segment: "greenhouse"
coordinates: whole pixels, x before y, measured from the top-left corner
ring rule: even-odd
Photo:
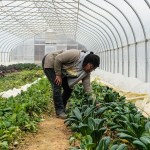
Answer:
[[[1,0],[0,3],[0,149],[5,150],[92,150],[150,150],[150,0]]]

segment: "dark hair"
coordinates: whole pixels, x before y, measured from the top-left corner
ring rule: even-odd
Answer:
[[[99,67],[100,61],[100,59],[98,55],[96,55],[92,52],[89,52],[91,53],[86,56],[85,57],[83,62],[83,66],[84,66],[89,63],[93,64],[94,68],[95,68]]]

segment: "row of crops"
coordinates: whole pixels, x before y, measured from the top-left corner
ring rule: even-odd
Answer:
[[[0,148],[1,150],[14,149],[18,146],[23,137],[26,132],[36,132],[37,130],[37,125],[43,118],[42,114],[44,113],[42,112],[47,112],[51,111],[50,99],[50,95],[51,91],[50,92],[49,84],[46,79],[41,79],[37,84],[33,84],[26,92],[23,92],[19,95],[15,97],[11,97],[7,99],[1,97],[0,100]],[[27,69],[28,65],[23,66],[21,64],[21,68],[25,68],[20,72],[16,72],[9,74],[7,73],[4,77],[0,78],[0,84],[4,86],[0,86],[0,91],[5,91],[12,88],[19,88],[19,87],[28,83],[31,83],[44,75],[41,68],[40,70],[35,69],[31,69],[33,70]]]
[[[16,72],[24,70],[33,70],[31,69],[37,70],[41,68],[41,67],[35,64],[27,63],[17,63],[19,64],[14,64],[6,66],[4,65],[0,65],[0,77],[3,77],[8,73]]]
[[[98,84],[97,84],[95,80],[92,84],[93,90],[93,95],[84,94],[82,85],[80,84],[76,85],[68,106],[68,117],[65,121],[65,123],[68,127],[72,129],[73,133],[70,139],[71,146],[70,150],[150,150],[150,123],[149,118],[145,118],[137,109],[134,104],[125,102],[125,97],[121,96],[111,88]],[[10,149],[14,149],[19,143],[22,139],[23,135],[27,132],[36,132],[38,123],[43,120],[42,114],[46,112],[50,112],[53,110],[52,97],[48,80],[46,78],[42,78],[39,82],[31,86],[27,91],[22,93],[16,97],[11,97],[7,99],[0,98],[0,149],[5,150]],[[37,70],[32,74],[30,69],[29,73],[25,72],[24,84],[29,82],[28,77],[36,79],[36,78],[44,76],[38,72],[43,70]],[[22,72],[18,72],[15,76],[17,78],[12,80],[7,78],[9,76],[13,76],[13,74],[0,78],[0,81],[10,80],[9,85],[14,85],[14,80],[16,81],[23,77],[18,75]],[[20,85],[19,81],[15,86]],[[38,76],[34,75],[38,73]]]
[[[10,89],[17,88],[19,88],[24,85],[28,83],[31,83],[44,75],[41,67],[38,66],[34,64],[15,64],[7,66],[1,65],[0,66],[0,71],[3,75],[4,76],[0,76],[0,92],[6,91]]]
[[[69,150],[150,150],[150,119],[143,116],[140,111],[138,111],[134,104],[130,103],[126,103],[125,97],[121,96],[111,88],[98,84],[94,81],[92,84],[94,92],[93,93],[96,97],[95,101],[90,95],[84,94],[82,84],[77,85],[72,96],[70,106],[68,112],[68,118],[65,120],[65,124],[71,128],[73,132],[73,134],[69,141],[72,143],[72,148]]]

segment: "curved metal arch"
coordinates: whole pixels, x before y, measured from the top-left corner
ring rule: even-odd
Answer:
[[[53,5],[56,12],[55,4],[54,6],[54,1],[52,0]],[[61,25],[61,23],[59,17],[58,18],[59,24]],[[63,28],[62,29],[62,25],[61,27],[64,34],[65,36],[65,32]],[[58,15],[58,14],[57,13],[57,15]]]
[[[5,52],[1,52],[1,56],[2,54],[3,53],[8,53],[10,51],[10,47],[13,45],[9,43],[10,44],[5,45],[4,48],[5,49],[9,51]],[[15,42],[17,40],[13,39],[12,43],[14,41]],[[3,61],[2,59],[1,61]],[[10,45],[10,46],[9,47],[9,45]],[[4,60],[4,62],[5,62],[5,61]]]
[[[20,41],[15,44],[13,46],[9,52],[11,53],[13,49],[17,47],[18,45],[19,47],[19,44],[24,42],[25,41]]]
[[[124,45],[121,43],[123,43],[120,35],[119,32],[112,22],[108,19],[99,13],[89,8],[81,3],[79,4],[81,5],[93,12],[100,16],[109,22],[114,28],[117,33],[120,40],[121,45]],[[92,2],[91,2],[88,0],[86,1],[88,2],[99,8],[100,8],[106,11],[107,13],[107,10],[106,10],[101,7],[97,5]],[[124,32],[124,29],[121,24],[115,16],[113,16],[109,11],[108,13],[115,18],[120,25]],[[85,13],[85,11],[81,10],[81,11]],[[125,35],[126,39],[127,39],[126,33]],[[103,22],[102,20],[101,22]]]
[[[105,34],[95,26],[94,27],[96,29],[96,31],[98,31],[98,33],[100,36],[101,37],[106,45],[106,47],[109,47],[109,48],[107,48],[107,51],[108,49],[111,49],[110,44]],[[87,23],[88,25],[93,27],[93,25],[86,21],[84,21],[81,18],[78,22],[80,23],[82,20],[86,25],[87,26]],[[99,32],[101,32],[99,33]],[[102,33],[100,34],[100,33]],[[103,34],[101,35],[101,34]],[[102,36],[102,35],[104,35]],[[103,37],[105,37],[103,38]],[[94,24],[95,25],[95,24]],[[104,38],[105,38],[105,39]],[[107,43],[108,43],[108,44]]]
[[[12,31],[12,30],[8,30],[6,29],[6,31],[8,31],[8,32],[13,32],[14,34],[15,30]],[[30,34],[33,36],[35,35],[35,32],[30,32]],[[17,34],[17,35],[21,35],[22,36],[23,32],[17,32],[21,34]],[[19,23],[22,23],[23,21],[22,22],[21,21]],[[29,17],[28,19],[32,17]],[[15,20],[18,20],[15,18]],[[16,31],[19,31],[16,29]],[[30,10],[32,10],[31,8]],[[38,33],[36,33],[37,35]],[[29,35],[28,33],[27,35]],[[42,25],[41,26],[42,27]],[[41,33],[39,32],[39,33]],[[22,14],[23,14],[23,13]],[[22,17],[23,18],[23,17]],[[23,24],[24,25],[24,24]],[[8,28],[9,29],[9,28]],[[45,30],[46,30],[46,29]],[[24,30],[25,31],[25,30]],[[43,31],[42,32],[43,32]],[[15,34],[16,35],[16,34]]]
[[[88,2],[101,9],[110,14],[119,24],[122,29],[125,36],[127,45],[129,45],[129,42],[128,37],[124,28],[120,21],[110,12],[107,10],[97,5],[89,0],[87,0]],[[123,46],[121,37],[118,31],[111,21],[110,21],[105,17],[102,15],[98,13],[97,14],[104,18],[112,24],[119,36],[120,40],[122,47],[121,45],[122,53],[122,74],[124,74],[124,67],[123,52]],[[117,55],[118,59],[117,57],[118,61],[118,67],[117,70],[118,68],[117,72],[119,72],[119,52],[117,52]]]
[[[13,19],[20,23],[22,23],[24,21],[20,22],[15,18]],[[26,3],[25,1],[23,4]],[[19,6],[22,4],[18,5]],[[14,17],[13,15],[12,17]],[[13,2],[12,1],[12,3],[13,3]],[[12,9],[13,9],[13,8],[12,7]],[[10,8],[10,10],[11,10],[11,9]],[[22,14],[23,14],[23,13],[22,12]],[[11,16],[11,15],[10,14],[10,16]],[[5,17],[4,16],[4,18],[5,18]]]
[[[9,39],[10,42],[9,43],[7,38],[7,42],[9,44],[12,43],[13,41],[16,41],[17,38],[13,37],[11,39]],[[19,42],[25,41],[26,40],[29,39],[29,36],[27,35],[26,37],[28,38],[25,39],[24,40],[20,38],[20,39],[18,39]],[[4,47],[7,46],[6,44]],[[33,37],[32,35],[31,37]],[[6,41],[3,41],[6,42]],[[25,38],[25,37],[24,38]],[[3,43],[4,44],[4,43]],[[5,50],[5,49],[4,50]],[[3,51],[2,51],[3,52]],[[5,52],[5,51],[4,51]]]
[[[6,31],[8,33],[9,31],[10,35],[14,36],[13,35],[17,37],[18,35],[19,38],[30,37],[30,34],[25,33],[27,34],[24,33],[23,35],[20,31],[18,34],[15,34],[15,29],[13,32],[11,29]],[[20,37],[21,34],[21,36],[24,35],[24,37]],[[16,29],[16,33],[18,30],[19,29]],[[3,31],[5,31],[4,29]],[[31,35],[33,35],[32,33]]]
[[[115,40],[117,47],[118,48],[119,47],[118,44],[116,37],[113,32],[106,23],[103,22],[95,17],[94,17],[89,14],[85,12],[86,14],[92,17],[97,20],[103,24],[104,24],[104,27],[105,25],[112,34]],[[78,15],[83,16],[81,14]]]
[[[95,42],[93,38],[90,38],[90,40],[87,36],[87,32],[86,34],[85,32],[81,30],[80,32],[78,29],[77,34],[78,34],[77,39],[79,39],[79,38],[82,39],[83,39],[83,42],[86,38],[88,42],[89,40],[88,45],[92,45],[89,47],[93,47],[93,44],[91,43],[96,43]],[[81,37],[82,38],[80,38],[80,37]],[[84,46],[85,46],[85,45],[84,44]],[[94,42],[93,42],[93,41],[94,41]]]
[[[5,49],[6,46],[13,42],[14,38],[16,40],[14,37],[12,38],[7,39],[7,41],[4,39],[3,38],[3,43],[1,43],[1,47],[0,48],[3,50],[1,51],[2,53],[6,52],[7,49]]]
[[[0,48],[2,48],[3,44],[7,42],[8,43],[8,38],[9,40],[13,39],[17,39],[17,37],[13,37],[15,36],[10,34],[11,35],[6,34],[8,35],[5,34],[3,37],[3,38],[0,42]],[[8,37],[9,35],[9,39]],[[7,37],[7,41],[6,40]],[[3,41],[4,41],[4,42],[3,43]],[[2,52],[3,52],[3,51],[2,50]]]
[[[110,28],[104,23],[103,23],[109,30],[112,34],[115,40],[117,47],[118,49],[118,46],[119,48],[118,43],[115,36]],[[101,22],[102,22],[102,21],[89,14],[85,12],[84,13],[88,15]],[[83,18],[87,18],[83,16],[84,15],[79,14],[78,16],[82,16]],[[73,5],[69,4],[67,5],[69,5],[73,7],[75,7]],[[75,0],[72,1],[77,2]],[[80,11],[82,11],[81,9]],[[74,11],[73,10],[73,12],[74,12]],[[88,18],[88,20],[89,20],[89,19]],[[91,21],[91,20],[90,19],[90,21]]]
[[[140,17],[136,11],[130,3],[126,0],[123,0],[128,4],[126,5],[130,5],[129,6],[135,14],[139,21],[142,29],[143,31],[144,38],[146,41],[146,34],[144,26]]]
[[[5,45],[4,49],[8,49],[9,52],[10,50],[9,46],[10,48],[10,45],[14,45],[11,43],[13,43],[17,42],[15,43],[19,42],[15,40],[17,39],[13,39],[13,40],[6,45]]]
[[[110,36],[104,28],[100,26],[102,30],[106,33],[112,42],[113,43],[113,42]],[[113,71],[115,71],[115,58],[114,60],[113,64],[114,62],[113,68],[114,66]],[[82,17],[86,19],[86,20],[90,20],[82,15],[79,15]],[[113,50],[113,54],[115,57],[115,52]],[[92,23],[97,24],[95,22],[91,21],[89,22],[94,22]],[[113,44],[111,45],[113,45],[113,49],[115,49]],[[98,24],[98,26],[99,26],[99,25]],[[114,37],[115,37],[115,36],[114,35]],[[116,41],[117,43],[117,40]],[[118,45],[117,44],[117,46],[118,46]],[[117,48],[118,50],[118,47]]]
[[[87,20],[89,21],[95,25],[99,27],[103,30],[103,32],[99,29],[97,27],[95,27],[106,39],[108,41],[108,44],[110,48],[109,40],[111,41],[111,45],[112,45],[112,47],[114,48],[114,45],[112,40],[111,38],[105,29],[98,24],[90,20],[88,18],[82,17],[85,18],[86,20],[84,20],[80,18],[80,20],[82,20],[84,22],[88,23],[88,24],[90,24],[89,22],[86,21]],[[109,40],[107,39],[106,35],[108,36]],[[106,33],[106,35],[104,33]],[[103,32],[105,32],[103,33]],[[92,25],[93,26],[93,25]]]
[[[109,27],[106,23],[99,19],[98,19],[95,17],[82,10],[79,10],[91,17],[97,20],[103,24],[105,25],[103,26],[106,26],[112,34],[116,42],[117,46],[117,49],[119,47],[118,44],[117,40],[115,35],[111,29],[110,27],[109,29]],[[98,13],[88,8],[90,10],[97,14],[98,14]],[[117,31],[119,38],[120,38],[120,36],[118,32]],[[82,15],[80,14],[79,14],[80,16]],[[121,40],[122,39],[120,39],[120,40]]]
[[[146,0],[144,0],[147,5],[149,8],[150,10],[150,5],[148,1]]]
[[[14,36],[18,36],[22,35],[20,36],[29,35],[36,35],[30,32],[30,34],[28,33],[25,34],[25,32],[18,32],[18,29],[12,30],[13,29],[3,30],[2,28],[2,30],[10,33],[16,35]],[[17,35],[16,33],[17,31]]]
[[[148,75],[147,77],[148,71],[148,62],[147,58],[148,60],[147,56],[148,52],[147,51],[147,38],[144,26],[141,19],[136,11],[131,5],[130,3],[125,0],[124,1],[128,4],[126,5],[130,5],[129,6],[135,14],[139,21],[143,32],[145,43],[145,56],[146,60],[145,67],[145,82],[149,81],[148,80]],[[136,61],[135,65],[136,65],[135,69],[136,67],[135,71],[135,75],[136,75],[135,77],[137,78],[137,52],[135,54]]]
[[[132,32],[133,38],[134,38],[134,42],[136,42],[136,38],[135,33],[131,24],[129,20],[126,16],[121,10],[122,9],[120,9],[116,6],[107,0],[103,0],[112,6],[120,12],[128,23],[128,25],[129,25]]]
[[[71,4],[70,6],[72,6]],[[73,7],[74,7],[74,6],[73,5]],[[79,22],[79,19],[78,20]]]
[[[45,18],[45,20],[49,26],[50,28],[51,24],[48,22],[50,21],[46,19],[46,16],[43,16],[43,14],[39,11],[39,7],[36,8],[38,8],[38,12],[40,12],[42,14],[40,15],[44,17],[42,18]],[[32,2],[36,5],[35,6],[39,4],[35,2]],[[52,8],[51,6],[50,8]],[[53,2],[52,1],[52,3],[53,3]],[[48,8],[47,7],[47,9],[48,9]]]
[[[71,4],[68,5],[73,6]],[[73,11],[72,10],[72,12],[73,12]],[[94,34],[94,36],[95,36],[95,35]],[[96,37],[96,39],[97,39],[97,38]]]
[[[6,40],[7,37],[9,36],[9,40],[10,38],[13,39],[15,37],[11,37],[11,34],[10,36],[8,35],[5,34],[3,37],[3,39],[1,39],[0,44],[0,49],[1,51],[0,52],[3,52],[3,43],[4,45],[7,41]],[[8,40],[8,39],[7,38],[7,40]]]
[[[63,13],[61,11],[57,10],[58,12]],[[68,13],[68,12],[64,10],[64,12]],[[65,15],[69,17],[69,15],[67,14]],[[72,16],[76,18],[76,16],[72,15]],[[69,4],[67,4],[71,6],[73,5]],[[66,2],[62,0],[62,1],[66,3]],[[63,6],[66,8],[68,7]],[[75,35],[73,36],[75,37]],[[72,10],[72,12],[73,12],[73,11]],[[63,17],[64,17],[64,16],[63,15]],[[73,33],[72,32],[72,34],[73,34]],[[76,38],[74,38],[74,39],[75,39]]]
[[[101,37],[102,40],[101,40],[105,48],[104,49],[109,49],[107,47],[106,41],[104,40],[104,38],[99,34],[100,33],[91,28],[91,26],[89,26],[88,25],[82,22],[80,22],[78,21],[78,23],[80,23],[83,24],[84,26],[88,27],[88,30],[90,28],[92,31],[95,31],[94,33],[98,34]],[[102,41],[103,40],[103,41]]]
[[[17,43],[19,43],[23,42],[31,38],[34,38],[37,34],[38,36],[38,32],[36,35],[32,36],[26,36],[24,40],[22,39]]]
[[[91,39],[90,37],[90,39],[86,37],[88,36],[84,36],[83,39],[86,38],[88,42],[86,43],[89,43],[93,48],[94,47],[97,45],[91,44],[94,43],[96,42],[95,41],[93,38]],[[78,29],[77,33],[81,36],[83,35],[78,33],[79,32],[83,32],[84,35],[87,35],[87,32],[82,31],[84,30],[79,31]],[[90,40],[94,41],[95,42],[90,42],[92,43],[90,44],[89,41],[89,40]],[[96,47],[96,49],[97,49],[97,48]]]
[[[100,44],[101,45],[99,42],[99,41],[96,36],[92,33],[87,32],[87,30],[83,27],[79,27],[83,29],[81,30],[80,28],[80,31],[84,31],[90,35],[92,34],[92,35],[96,40],[94,41],[97,41],[97,45],[100,50],[100,47],[103,47],[98,45]]]
[[[59,14],[63,13],[62,12],[58,10],[56,11],[61,13]],[[67,11],[63,10],[64,12],[69,13]],[[66,2],[62,0],[65,4]],[[76,16],[72,15],[73,16],[76,18]],[[66,8],[68,7],[62,6]],[[67,13],[66,16],[68,16],[69,17]],[[63,15],[62,17],[64,17]],[[73,12],[73,11],[72,10],[72,12]],[[76,12],[75,11],[75,13],[76,13]],[[75,26],[75,28],[76,28],[76,27]]]
[[[9,52],[10,52],[16,48],[18,46],[20,45],[18,44],[25,42],[23,41],[20,41],[16,42],[16,43],[11,45],[11,48]]]
[[[98,39],[101,41],[104,49],[107,48],[103,41],[99,38],[99,36],[102,36],[90,27],[84,24],[85,23],[77,22],[83,25],[82,26],[84,26],[84,29],[86,27],[87,30],[90,30],[91,32],[94,32],[96,36],[97,35],[98,36]],[[80,28],[80,25],[78,24]],[[97,35],[97,34],[99,34]],[[99,35],[99,36],[98,36]]]
[[[6,39],[4,39],[0,41],[5,41],[3,43],[1,43],[0,48],[2,48],[3,44],[7,42],[8,43],[12,42],[13,39],[17,40],[17,38],[18,38],[19,41],[19,38],[18,37],[13,37],[14,35],[11,34],[9,35],[9,40],[10,42],[8,42],[8,38],[6,42]],[[5,36],[2,37],[8,36],[8,35],[5,34]],[[5,50],[4,51],[2,50],[2,52],[5,52]],[[26,37],[30,37],[27,35]],[[20,40],[24,40],[20,38]],[[12,37],[11,37],[12,36]],[[24,37],[25,38],[25,37]]]
[[[94,34],[94,38],[95,36],[97,40],[100,41],[101,41],[102,44],[101,44],[103,47],[104,49],[105,47],[102,41],[98,38],[97,38],[95,34]],[[85,29],[85,26],[81,25],[79,26]],[[86,28],[87,31],[89,31],[89,27],[88,29]],[[93,34],[91,31],[90,30],[90,34]],[[98,43],[98,45],[99,45],[99,41]],[[92,31],[93,31],[93,30],[92,29]],[[98,46],[98,47],[99,47],[99,46]]]
[[[89,50],[90,49],[90,50],[95,48],[93,48],[93,45],[90,44],[90,45],[89,44],[87,46],[86,41],[89,41],[89,39],[87,39],[87,37],[86,38],[85,37],[84,38],[82,37],[82,34],[76,33],[79,34],[78,37],[80,41],[81,44],[82,39],[84,39],[82,43],[83,45],[86,45],[86,47],[85,48]],[[87,40],[85,41],[85,40]],[[90,40],[91,40],[91,39]]]
[[[81,17],[87,20],[88,20],[96,25],[101,28],[104,32],[105,34],[106,32],[106,34],[109,38],[112,43],[113,48],[115,49],[112,38],[110,36],[108,32],[101,26],[93,21],[91,21],[91,20],[87,18],[82,15],[80,15]]]
[[[18,42],[12,45],[11,45],[9,53],[9,62],[10,60],[10,54],[12,51],[16,46],[17,45],[23,41],[19,42]]]
[[[135,33],[132,26],[130,22],[124,13],[116,6],[110,2],[107,1],[109,0],[103,0],[106,2],[110,4],[111,5],[120,12],[128,23],[128,25],[129,25],[132,32],[133,37],[134,41],[135,44],[136,42],[136,38]],[[130,62],[129,59],[130,61],[129,56],[130,58],[129,52],[129,48],[130,44],[127,45],[128,57],[128,78],[130,75]],[[137,45],[135,45],[135,51],[137,51]]]

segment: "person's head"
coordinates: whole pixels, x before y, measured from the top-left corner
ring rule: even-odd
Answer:
[[[98,55],[96,55],[92,52],[89,52],[91,53],[86,56],[85,57],[83,63],[83,69],[84,71],[89,73],[90,72],[91,72],[97,68],[98,66],[99,68],[100,60],[100,59]]]

